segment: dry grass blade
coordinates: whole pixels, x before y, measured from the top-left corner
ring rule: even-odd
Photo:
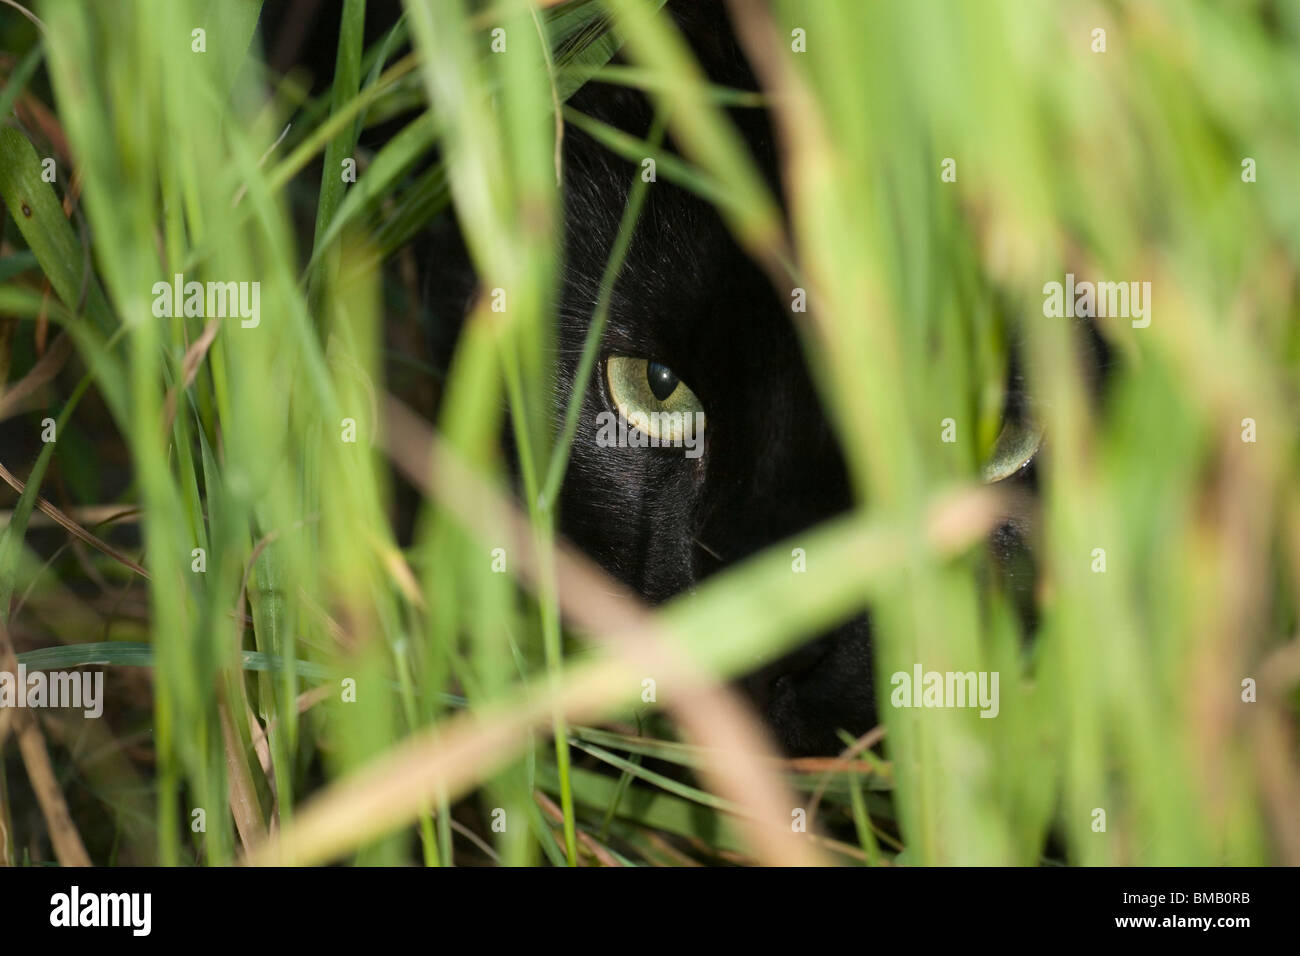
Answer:
[[[557,690],[531,694],[516,706],[458,714],[433,729],[408,738],[357,773],[338,781],[300,808],[292,824],[247,859],[251,865],[308,865],[329,861],[417,817],[427,807],[432,795],[445,793],[450,800],[491,772],[492,768],[515,754],[531,732],[550,726],[552,712],[559,706],[572,719],[593,718],[620,695],[617,688],[632,679],[632,674],[622,662],[606,661],[571,673]]]
[[[608,867],[621,867],[622,865],[606,848],[587,832],[580,830],[577,833],[577,840],[592,853],[601,864]],[[547,815],[553,822],[563,823],[563,814],[559,807],[543,792],[537,791],[535,795],[537,801]]]
[[[36,718],[25,710],[14,710],[14,722],[20,750],[29,779],[45,818],[49,836],[59,862],[66,866],[90,866],[91,862],[79,832],[70,815],[66,800],[55,776],[45,744],[44,737]],[[0,665],[11,674],[18,675],[17,659],[7,629],[0,624]]]
[[[245,853],[251,853],[265,840],[267,831],[259,800],[242,751],[241,738],[235,727],[227,706],[224,701],[218,705],[227,765],[230,807]]]
[[[91,505],[76,507],[62,512],[71,520],[82,526],[95,526],[127,522],[140,517],[141,511],[137,508],[112,504],[110,505]],[[38,512],[31,516],[27,525],[28,529],[62,526],[48,515]],[[0,528],[12,521],[13,509],[0,510]]]
[[[220,327],[220,319],[214,318],[207,322],[200,336],[186,352],[182,364],[182,381],[168,390],[164,403],[163,416],[163,433],[167,434],[171,430],[176,412],[179,396],[192,384],[204,357],[215,339]]]
[[[120,563],[145,579],[151,577],[147,570],[98,537],[85,530],[60,509],[42,497],[37,497],[37,508],[74,536]],[[27,486],[0,464],[0,478],[21,495]]]
[[[37,16],[24,6],[18,3],[17,0],[0,0],[3,3],[15,9],[39,28],[43,33],[46,29],[45,24]]]
[[[886,732],[884,726],[877,726],[860,737],[837,757],[830,761],[832,765],[825,768],[824,775],[813,792],[808,809],[808,818],[810,828],[815,818],[823,797],[830,783],[831,773],[846,769],[846,764],[851,768],[853,759],[858,755],[868,750],[884,739]]]
[[[0,421],[7,419],[18,411],[21,403],[57,374],[73,351],[73,342],[65,332],[57,337],[52,345],[25,376],[0,396]]]

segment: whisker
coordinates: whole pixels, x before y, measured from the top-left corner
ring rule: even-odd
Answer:
[[[697,537],[693,537],[693,541],[703,550],[720,562],[724,562],[725,560],[720,554]]]

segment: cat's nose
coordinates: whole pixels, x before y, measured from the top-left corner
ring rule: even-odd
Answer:
[[[781,680],[793,680],[815,668],[826,656],[830,648],[829,638],[825,636],[813,641],[740,680],[741,685],[759,711],[764,712],[778,692]]]
[[[867,732],[875,723],[875,688],[872,674],[869,615],[861,614],[739,681],[737,686],[752,701],[774,733],[780,746],[790,756],[830,755],[842,751],[845,732],[854,739]]]

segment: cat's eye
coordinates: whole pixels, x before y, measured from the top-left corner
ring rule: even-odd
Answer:
[[[982,479],[988,483],[994,483],[1015,475],[1032,461],[1041,445],[1043,430],[1031,416],[1023,412],[1008,416],[982,469]]]
[[[693,391],[666,365],[649,359],[624,356],[609,356],[606,362],[606,377],[610,398],[624,419],[662,444],[676,444],[683,440],[686,429],[697,429],[703,420],[703,406]]]

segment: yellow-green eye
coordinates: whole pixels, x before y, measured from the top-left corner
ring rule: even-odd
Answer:
[[[624,419],[662,444],[675,444],[682,441],[686,429],[693,429],[703,422],[703,406],[693,391],[667,366],[649,359],[610,355],[606,363],[606,376],[611,399]],[[688,416],[692,421],[685,425]]]
[[[1019,415],[1006,421],[996,440],[994,447],[982,470],[982,477],[985,482],[994,483],[1014,475],[1028,464],[1036,454],[1042,441],[1042,428],[1027,415]]]

